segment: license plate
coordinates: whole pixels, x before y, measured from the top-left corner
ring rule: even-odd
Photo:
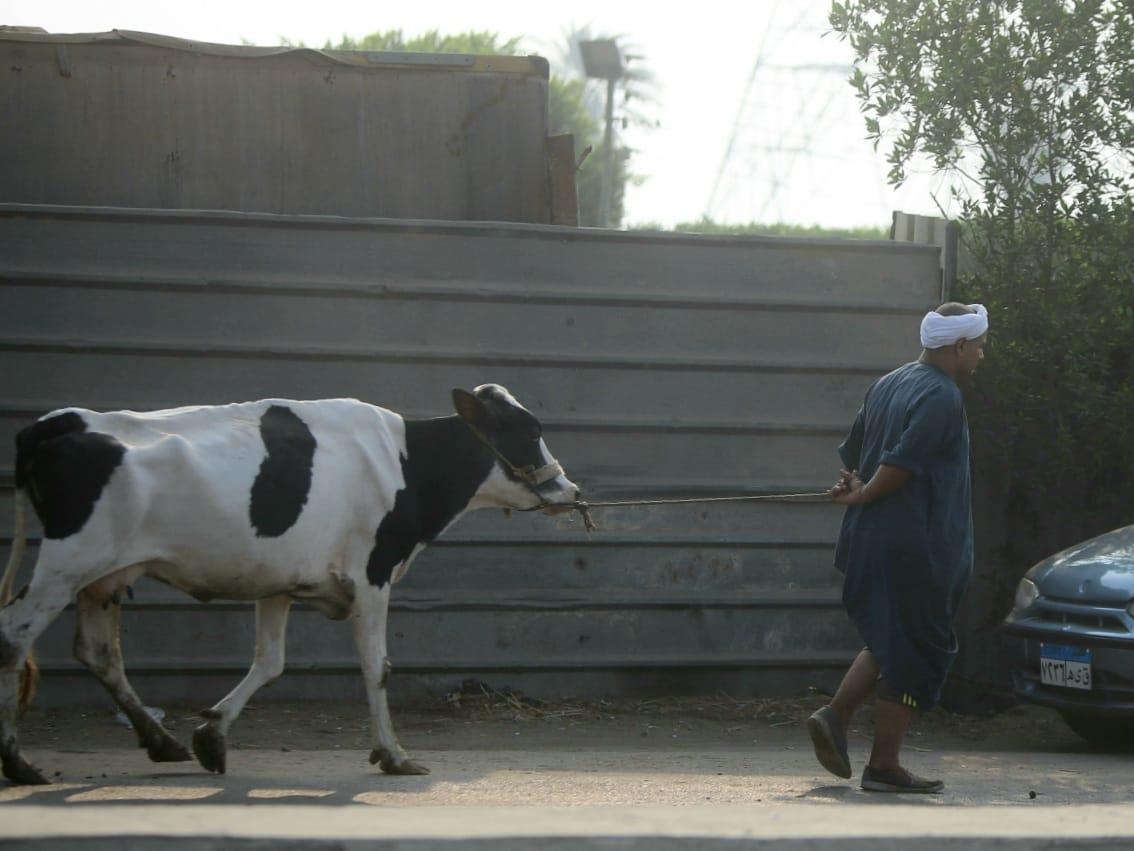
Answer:
[[[1040,664],[1041,684],[1083,690],[1092,690],[1091,649],[1070,646],[1049,644],[1041,644]]]

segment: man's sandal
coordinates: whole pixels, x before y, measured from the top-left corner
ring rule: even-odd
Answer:
[[[822,766],[837,777],[850,778],[852,774],[845,736],[839,716],[830,706],[825,706],[811,715],[807,723],[808,731],[814,747],[816,757]]]

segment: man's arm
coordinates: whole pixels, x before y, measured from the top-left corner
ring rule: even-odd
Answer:
[[[843,475],[839,482],[831,491],[833,501],[846,505],[861,505],[875,501],[901,488],[912,475],[910,471],[900,467],[888,465],[880,465],[871,480],[864,484],[859,478],[856,471],[842,471]]]
[[[860,408],[849,432],[844,440],[838,447],[838,453],[843,464],[849,469],[853,469],[859,465],[865,425],[864,407]]]

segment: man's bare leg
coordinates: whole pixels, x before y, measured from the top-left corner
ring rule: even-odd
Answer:
[[[839,716],[845,733],[855,712],[873,693],[879,674],[880,668],[869,649],[863,649],[856,657],[844,677],[835,695],[829,704]]]
[[[874,717],[874,736],[872,752],[868,764],[873,769],[888,771],[896,771],[900,769],[900,751],[914,711],[908,706],[886,699],[878,699],[875,704]]]

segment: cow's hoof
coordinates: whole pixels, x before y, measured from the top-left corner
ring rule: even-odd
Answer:
[[[18,754],[14,756],[4,756],[2,760],[3,775],[16,784],[23,785],[47,785],[49,782],[40,772],[37,768],[29,763]]]
[[[380,769],[385,773],[393,775],[423,775],[431,773],[428,768],[408,758],[396,759],[392,753],[384,749],[373,749],[369,758],[371,764],[379,764]]]
[[[163,737],[157,742],[147,746],[147,753],[151,761],[158,762],[179,762],[192,760],[192,756],[186,748],[179,742],[171,737]]]
[[[193,751],[202,767],[209,771],[224,775],[226,764],[226,744],[224,735],[211,723],[206,723],[196,728],[192,740]]]

